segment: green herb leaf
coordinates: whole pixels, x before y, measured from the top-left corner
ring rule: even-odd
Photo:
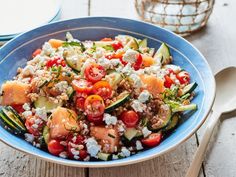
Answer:
[[[63,43],[63,47],[73,46],[77,46],[81,47],[81,50],[84,51],[86,50],[84,45],[83,44],[83,43],[75,41],[71,41],[69,42],[65,42]]]
[[[114,48],[110,45],[105,45],[107,46],[103,46],[103,47],[105,50],[114,51]]]

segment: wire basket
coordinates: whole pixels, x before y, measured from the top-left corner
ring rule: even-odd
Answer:
[[[142,20],[149,22],[168,29],[182,36],[186,36],[199,29],[206,25],[213,8],[215,0],[135,0],[135,6],[138,13]]]

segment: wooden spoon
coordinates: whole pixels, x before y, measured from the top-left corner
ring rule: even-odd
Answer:
[[[197,177],[199,173],[201,166],[207,147],[215,126],[217,123],[221,115],[236,110],[236,68],[234,67],[230,67],[224,69],[218,73],[217,73],[215,77],[216,79],[216,96],[211,115],[208,119],[209,119],[208,124],[205,131],[201,141],[197,150],[195,153],[194,158],[189,168],[185,177]]]

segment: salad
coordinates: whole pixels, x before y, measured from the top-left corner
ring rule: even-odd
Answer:
[[[190,74],[179,66],[171,64],[173,59],[168,46],[163,42],[158,50],[148,47],[147,39],[140,39],[127,35],[119,35],[112,38],[104,38],[99,41],[80,41],[74,38],[70,33],[66,33],[66,40],[51,39],[43,44],[42,48],[36,49],[24,68],[18,68],[16,76],[2,84],[0,99],[0,117],[1,125],[11,132],[23,138],[34,146],[60,157],[83,161],[96,160],[111,160],[124,158],[159,145],[165,137],[174,131],[180,121],[184,111],[192,111],[197,109],[197,105],[190,102],[194,97],[194,90],[198,84],[191,81]]]

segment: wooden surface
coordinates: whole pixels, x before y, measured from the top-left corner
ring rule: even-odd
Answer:
[[[128,166],[102,169],[92,169],[67,167],[43,161],[29,155],[24,154],[0,143],[0,176],[8,177],[12,176],[31,177],[35,176],[40,177],[90,177],[145,177],[183,177],[191,161],[193,154],[196,149],[198,138],[200,140],[205,124],[198,132],[187,141],[168,154],[159,157],[145,162]],[[200,50],[207,59],[214,73],[225,67],[232,65],[236,65],[236,59],[233,57],[236,56],[236,34],[234,18],[236,17],[236,0],[216,0],[214,11],[206,28],[199,32],[186,38],[191,42]],[[203,168],[200,173],[199,177],[236,177],[236,153],[235,149],[236,145],[236,119],[230,119],[236,116],[236,112],[222,117],[222,121],[218,126],[215,132],[206,157]],[[115,16],[138,19],[137,15],[134,8],[134,0],[64,0],[62,8],[61,18],[66,19],[87,16]]]

